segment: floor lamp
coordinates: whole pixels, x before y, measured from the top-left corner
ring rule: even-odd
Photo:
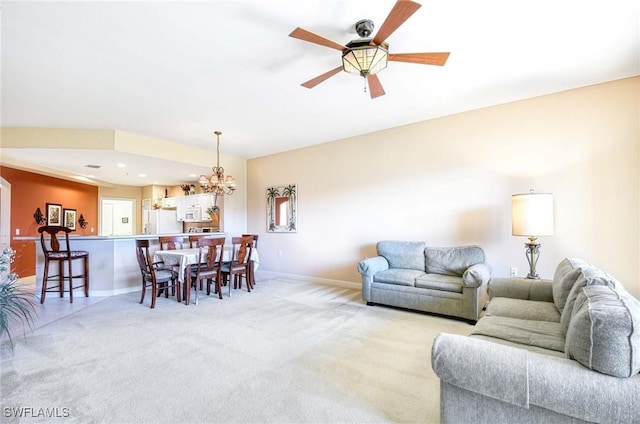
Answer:
[[[525,236],[529,238],[529,242],[525,243],[526,255],[529,265],[529,272],[526,279],[539,279],[540,277],[536,271],[536,267],[540,253],[540,243],[537,242],[537,237],[553,235],[554,222],[553,219],[553,195],[550,193],[535,193],[532,189],[529,193],[512,195],[512,236]]]

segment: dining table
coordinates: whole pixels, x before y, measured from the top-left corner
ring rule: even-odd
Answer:
[[[185,304],[190,304],[190,292],[191,288],[190,279],[190,275],[191,265],[198,263],[200,248],[184,248],[186,249],[158,250],[154,253],[154,262],[163,262],[165,266],[175,267],[179,270],[178,275],[178,281],[184,285],[184,292]],[[250,260],[254,262],[252,272],[256,271],[260,261],[257,249],[253,247]],[[223,246],[223,262],[231,261],[231,257],[233,250],[232,246]],[[198,291],[196,286],[195,295],[195,304],[198,305]],[[203,249],[203,257],[206,257],[206,246]],[[229,296],[231,296],[231,281],[229,284]]]

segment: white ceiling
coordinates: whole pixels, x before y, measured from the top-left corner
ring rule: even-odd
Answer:
[[[364,91],[364,80],[342,72],[310,90],[299,84],[340,65],[340,51],[287,37],[297,25],[343,44],[357,37],[352,24],[363,18],[372,19],[378,28],[394,5],[394,0],[223,0],[218,1],[44,2],[3,1],[1,12],[2,57],[1,116],[2,126],[119,129],[210,150],[214,162],[215,130],[222,130],[221,151],[238,157],[252,158],[371,132],[446,115],[640,74],[640,3],[636,0],[544,0],[524,2],[509,0],[421,0],[422,7],[388,38],[390,53],[451,51],[451,56],[444,67],[392,62],[378,75],[387,95],[372,100]],[[51,162],[47,165],[61,170],[66,151],[2,149],[4,159]],[[133,175],[124,177],[121,173],[104,179],[119,184],[144,185]],[[167,177],[172,167],[153,162]],[[94,159],[83,156],[75,166],[85,165]]]

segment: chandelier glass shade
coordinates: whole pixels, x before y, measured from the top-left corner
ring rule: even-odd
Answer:
[[[344,71],[350,73],[365,77],[375,74],[387,67],[388,61],[388,44],[384,43],[377,45],[370,45],[371,39],[367,38],[350,41],[346,46],[348,48],[343,54],[342,60]]]
[[[209,178],[205,175],[200,175],[198,183],[205,193],[211,193],[217,195],[229,195],[233,194],[236,188],[236,181],[234,177],[230,175],[224,176],[224,168],[220,166],[219,137],[222,133],[218,131],[213,132],[217,137],[217,160],[216,165],[212,169],[212,174]]]

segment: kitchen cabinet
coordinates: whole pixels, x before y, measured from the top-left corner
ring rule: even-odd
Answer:
[[[178,201],[179,197],[164,197],[162,201],[162,208],[167,209],[177,208]]]
[[[183,221],[187,220],[187,212],[191,211],[195,208],[199,209],[200,213],[200,222],[209,222],[211,219],[205,210],[214,205],[214,195],[210,194],[198,194],[196,195],[177,197],[177,217],[178,221]]]

